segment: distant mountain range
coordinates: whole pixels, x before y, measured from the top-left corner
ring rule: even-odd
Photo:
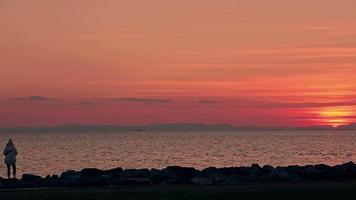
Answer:
[[[178,123],[174,124],[161,124],[139,125],[124,126],[116,125],[84,125],[68,124],[56,126],[23,127],[0,128],[0,132],[19,131],[17,132],[28,131],[201,131],[228,130],[289,130],[356,130],[356,123],[344,126],[341,126],[337,128],[333,128],[329,126],[321,126],[299,127],[266,127],[248,126],[238,127],[227,124],[215,124],[211,125],[205,124],[183,123]]]

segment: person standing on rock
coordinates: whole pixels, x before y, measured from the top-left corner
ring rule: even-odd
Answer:
[[[13,170],[13,177],[16,178],[16,162],[17,150],[14,145],[12,139],[9,139],[8,143],[6,145],[3,153],[5,156],[5,160],[4,160],[7,167],[7,173],[9,180],[10,178],[10,176],[11,166]]]

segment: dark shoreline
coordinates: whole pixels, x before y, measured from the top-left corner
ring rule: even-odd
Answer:
[[[198,170],[194,168],[175,166],[170,166],[160,170],[156,169],[126,169],[118,168],[107,170],[102,170],[94,168],[88,168],[77,171],[71,170],[64,172],[60,175],[48,175],[43,178],[39,176],[28,174],[22,175],[21,179],[6,179],[0,178],[0,189],[37,188],[81,187],[98,187],[121,186],[139,186],[162,185],[190,185],[205,186],[209,185],[224,186],[247,184],[284,183],[299,183],[322,182],[341,182],[356,181],[356,164],[349,162],[341,165],[329,166],[324,164],[301,166],[274,167],[267,165],[262,167],[257,164],[247,167],[230,167],[220,168],[210,167],[202,170]]]

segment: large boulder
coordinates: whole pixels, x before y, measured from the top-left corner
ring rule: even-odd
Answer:
[[[81,186],[81,177],[80,172],[78,172],[73,170],[69,170],[67,171],[62,173],[60,177],[60,184],[67,187],[77,187]]]
[[[162,170],[155,169],[151,169],[150,171],[150,175],[149,177],[153,184],[173,184],[180,183],[182,182],[177,176],[173,174],[168,172],[166,169]]]
[[[209,167],[202,170],[203,171],[198,172],[198,175],[204,177],[208,177],[212,175],[220,173],[219,172],[219,170],[215,167]]]
[[[345,178],[348,179],[352,180],[356,179],[356,164],[352,162],[347,162],[349,163],[344,163],[342,166],[346,168],[344,174]]]
[[[122,175],[123,171],[124,170],[120,167],[112,169],[109,170],[106,170],[105,173],[111,177],[118,177]]]
[[[80,172],[80,185],[83,186],[97,187],[102,186],[107,186],[111,185],[111,180],[109,175],[107,175],[105,171],[99,169],[93,168],[85,168],[87,169],[82,169]]]
[[[263,175],[267,175],[271,174],[274,170],[274,167],[270,165],[264,165],[261,170],[262,174]]]
[[[249,167],[245,168],[245,169],[249,175],[251,177],[256,178],[260,177],[260,176],[262,173],[262,168],[257,164],[252,164],[251,167]]]
[[[170,166],[166,168],[166,171],[174,176],[175,176],[180,179],[181,179],[183,183],[190,183],[190,179],[194,177],[198,172],[199,171],[194,168],[186,167],[174,166]]]
[[[99,169],[93,168],[84,168],[86,169],[82,169],[80,172],[80,175],[83,177],[97,177],[101,176],[105,174],[105,171]]]
[[[39,187],[41,184],[42,178],[40,176],[29,174],[23,174],[21,180],[23,187]]]

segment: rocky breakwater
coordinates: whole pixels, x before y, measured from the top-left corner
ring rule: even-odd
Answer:
[[[96,187],[119,186],[165,185],[185,184],[196,185],[233,185],[251,183],[256,183],[298,182],[321,181],[349,181],[356,180],[356,164],[350,162],[341,165],[333,166],[323,165],[325,164],[301,166],[275,167],[267,165],[262,167],[257,164],[247,167],[232,167],[220,168],[210,167],[202,170],[198,170],[194,168],[175,166],[170,166],[163,169],[126,169],[118,168],[107,170],[102,170],[94,168],[88,168],[77,171],[71,170],[64,172],[60,175],[48,175],[45,177],[29,174],[22,175],[21,179],[8,179],[0,178],[0,188],[4,189],[19,188],[56,187]]]

